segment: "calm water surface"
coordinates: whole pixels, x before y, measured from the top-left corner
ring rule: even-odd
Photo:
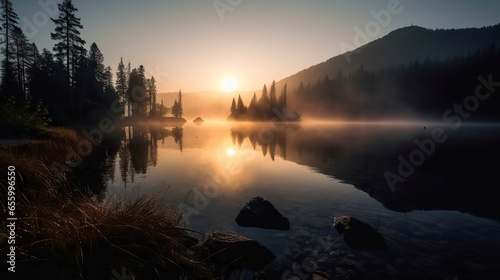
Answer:
[[[270,124],[246,125],[207,122],[200,126],[189,122],[181,128],[141,127],[128,127],[123,129],[122,138],[107,151],[103,178],[106,195],[132,198],[143,195],[160,195],[164,201],[185,212],[186,227],[202,232],[224,229],[235,231],[261,242],[277,255],[276,262],[289,263],[298,252],[309,256],[316,249],[316,262],[326,257],[351,264],[371,273],[399,278],[454,279],[496,278],[500,256],[500,200],[498,188],[498,166],[485,163],[489,157],[498,163],[500,134],[497,126],[464,126],[456,130],[440,124],[413,125],[381,124],[303,124],[278,127]],[[333,217],[339,215],[353,216],[376,227],[386,239],[390,249],[385,251],[358,251],[350,249],[332,227]],[[244,204],[254,196],[261,196],[272,202],[290,221],[290,231],[283,231],[239,227],[234,220]],[[435,148],[405,181],[396,185],[394,193],[388,186],[384,174],[387,170],[398,175],[399,156],[408,159],[409,154],[419,147],[413,141],[429,139],[435,129],[443,129],[448,138],[444,143],[436,144]]]

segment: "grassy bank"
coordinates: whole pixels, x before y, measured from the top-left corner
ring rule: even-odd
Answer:
[[[3,145],[0,149],[0,163],[2,176],[0,180],[0,205],[2,209],[1,246],[1,275],[7,271],[6,249],[7,177],[7,166],[16,166],[16,215],[18,219],[16,233],[17,258],[16,263],[16,278],[21,279],[111,279],[123,275],[129,275],[137,279],[177,279],[182,275],[194,280],[198,274],[205,278],[211,275],[209,265],[195,260],[188,252],[187,247],[193,241],[186,230],[180,227],[181,216],[156,198],[144,198],[130,202],[114,200],[100,201],[83,190],[75,192],[66,178],[60,179],[53,175],[50,166],[54,161],[65,162],[67,153],[65,147],[69,146],[74,147],[82,141],[88,141],[85,136],[73,130],[61,128],[50,128],[40,132],[33,141],[17,144]]]

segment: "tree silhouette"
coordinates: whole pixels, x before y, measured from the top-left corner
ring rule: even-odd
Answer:
[[[132,101],[135,106],[131,106],[132,116],[139,118],[143,118],[147,115],[148,101],[149,100],[148,95],[146,88],[146,82],[144,66],[140,65],[139,68],[134,68],[131,72],[129,77],[128,92],[128,100]]]
[[[18,82],[15,77],[13,68],[12,61],[10,61],[14,59],[12,49],[12,37],[15,29],[18,28],[18,15],[14,11],[12,7],[12,2],[9,0],[2,0],[2,16],[0,20],[2,27],[4,35],[4,45],[2,49],[2,53],[4,54],[3,66],[3,70],[2,83],[0,87],[0,92],[2,97],[13,96],[19,97],[20,94]]]
[[[15,61],[16,69],[17,83],[19,87],[19,93],[21,94],[21,98],[28,101],[27,91],[27,87],[26,85],[27,81],[26,72],[31,62],[29,54],[31,45],[23,32],[20,27],[15,26],[12,32],[12,45],[13,49],[12,53]]]
[[[125,66],[123,62],[123,57],[121,57],[118,66],[116,76],[116,89],[117,93],[120,97],[120,98],[121,103],[123,107],[128,101],[127,95],[128,89],[128,77],[126,71]]]
[[[178,98],[178,117],[181,118],[182,118],[183,112],[182,94],[182,93],[179,89]]]
[[[148,87],[150,99],[150,116],[155,117],[157,116],[157,105],[156,107],[157,99],[157,89],[154,77],[152,77],[148,82]]]
[[[256,93],[254,91],[254,94],[250,102],[248,109],[249,116],[251,119],[255,119],[259,114],[259,109],[257,101]]]
[[[260,118],[263,119],[267,119],[269,116],[270,101],[266,85],[263,86],[262,94],[258,102],[259,104],[259,109],[261,114]]]
[[[237,103],[233,97],[230,112],[231,110],[231,114],[228,119],[242,120],[270,120],[273,115],[275,114],[275,110],[278,110],[281,114],[286,114],[287,98],[287,89],[286,84],[280,94],[279,101],[276,97],[276,87],[274,81],[271,87],[271,92],[274,92],[273,96],[274,96],[273,100],[274,106],[271,106],[271,101],[268,96],[267,89],[266,85],[264,85],[260,99],[257,102],[257,97],[255,91],[248,107],[245,106],[240,94],[238,97]]]
[[[241,95],[239,95],[238,98],[237,106],[236,110],[238,115],[241,116],[243,116],[247,114],[248,110],[246,106],[244,104],[242,100]]]
[[[178,118],[179,116],[179,108],[177,98],[176,100],[175,98],[174,103],[171,110],[174,117]]]
[[[57,5],[60,13],[58,18],[52,20],[56,26],[55,32],[50,34],[52,39],[58,41],[53,49],[56,53],[56,57],[63,60],[66,66],[67,84],[67,88],[70,92],[71,105],[74,110],[74,97],[71,93],[78,60],[84,55],[86,51],[83,47],[85,42],[80,36],[80,31],[83,27],[80,22],[80,19],[75,15],[78,10],[73,4],[71,0],[65,0],[61,3]]]
[[[287,97],[287,85],[285,84],[281,92],[278,102],[278,109],[280,112],[281,113],[286,116]]]
[[[269,112],[273,112],[275,108],[276,110],[278,106],[278,103],[276,89],[276,85],[274,79],[271,85],[269,93],[270,106],[268,110]]]
[[[231,115],[229,116],[235,117],[237,112],[237,107],[236,102],[233,96],[231,107],[230,109]]]

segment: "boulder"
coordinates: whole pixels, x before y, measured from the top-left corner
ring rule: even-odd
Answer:
[[[207,260],[212,263],[225,267],[230,266],[233,268],[240,268],[260,270],[271,263],[275,259],[275,255],[271,251],[261,244],[254,240],[230,231],[221,230],[211,233],[207,240],[191,248],[191,250],[195,252],[200,260]]]
[[[204,121],[201,117],[197,117],[197,118],[193,120],[193,123],[197,124],[198,126],[204,123]]]
[[[378,233],[372,226],[357,219],[351,217],[345,216],[334,217],[334,226],[338,233],[341,234],[344,240],[352,249],[367,250],[379,250],[386,249],[387,245],[383,236]]]
[[[289,230],[289,220],[280,213],[272,204],[272,203],[258,196],[258,197],[253,198],[248,202],[245,205],[240,211],[236,219],[237,224],[241,226],[248,227],[257,227],[267,229]]]

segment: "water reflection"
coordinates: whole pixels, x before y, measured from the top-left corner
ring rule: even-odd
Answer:
[[[183,181],[181,172],[192,177],[192,186],[200,185],[217,177],[224,176],[224,185],[229,188],[255,181],[253,176],[259,176],[256,165],[261,165],[262,161],[253,159],[258,153],[274,162],[276,158],[306,166],[315,171],[352,185],[365,192],[392,211],[407,212],[419,209],[428,210],[455,210],[500,220],[500,192],[496,175],[497,165],[493,164],[500,155],[500,133],[496,127],[467,127],[459,131],[449,130],[447,142],[437,145],[434,153],[426,158],[423,164],[415,168],[415,172],[397,185],[393,193],[390,188],[384,175],[388,170],[397,174],[401,157],[407,157],[410,152],[416,149],[415,141],[430,138],[434,125],[428,125],[426,130],[421,126],[368,125],[351,126],[347,125],[324,126],[292,125],[276,129],[267,124],[251,124],[253,125],[187,126],[188,136],[184,140],[184,127],[167,128],[161,127],[124,127],[118,144],[109,140],[104,151],[99,151],[87,166],[99,166],[98,176],[79,176],[82,184],[105,187],[107,180],[114,181],[115,164],[119,165],[119,173],[124,187],[135,183],[137,174],[145,175],[149,168],[159,165],[164,174],[168,174],[167,165],[174,164],[177,173],[171,175],[170,181]],[[166,151],[159,155],[159,146],[183,152],[186,140],[190,153],[183,157]],[[276,174],[288,172],[276,164],[267,166],[276,170]]]
[[[437,124],[424,126],[386,125],[311,125],[305,124],[277,128],[267,124],[239,125],[206,123],[202,126],[187,124],[181,128],[141,127],[126,127],[117,143],[108,146],[105,153],[99,153],[95,163],[99,167],[97,180],[107,180],[107,192],[112,193],[162,194],[175,206],[186,205],[192,209],[187,226],[203,233],[221,229],[232,230],[258,240],[280,256],[291,260],[297,252],[306,250],[308,240],[314,241],[320,236],[332,237],[335,249],[329,251],[349,253],[369,271],[377,271],[380,263],[393,264],[407,276],[417,270],[424,271],[428,278],[451,279],[458,275],[469,275],[494,268],[494,261],[499,258],[500,244],[494,241],[500,232],[500,193],[496,176],[497,164],[489,164],[488,160],[500,157],[500,133],[496,127],[465,127],[454,132],[445,126],[449,139],[438,146],[433,154],[392,193],[384,177],[384,171],[398,169],[398,155],[407,156],[415,147],[415,139],[427,139]],[[332,217],[345,214],[351,215],[371,224],[380,223],[380,232],[388,241],[390,252],[375,254],[351,251],[331,228]],[[269,200],[290,220],[291,227],[289,232],[275,232],[237,226],[234,220],[241,207],[251,198],[259,195]],[[424,211],[420,210],[454,210],[450,211]]]
[[[183,127],[175,127],[168,129],[164,127],[152,126],[148,127],[140,126],[123,127],[123,137],[120,142],[119,159],[120,172],[122,182],[126,185],[129,180],[134,184],[135,174],[146,174],[149,166],[156,166],[158,162],[158,143],[165,145],[165,140],[169,137],[173,138],[175,143],[178,145],[178,149],[182,152],[183,146]]]
[[[300,128],[296,125],[291,125],[284,128],[274,130],[265,125],[250,125],[233,125],[230,130],[233,143],[233,145],[237,145],[241,148],[242,144],[247,137],[255,151],[258,145],[261,148],[262,154],[265,158],[269,152],[270,158],[274,161],[276,154],[276,147],[279,147],[279,156],[286,160],[286,140],[287,130]]]

